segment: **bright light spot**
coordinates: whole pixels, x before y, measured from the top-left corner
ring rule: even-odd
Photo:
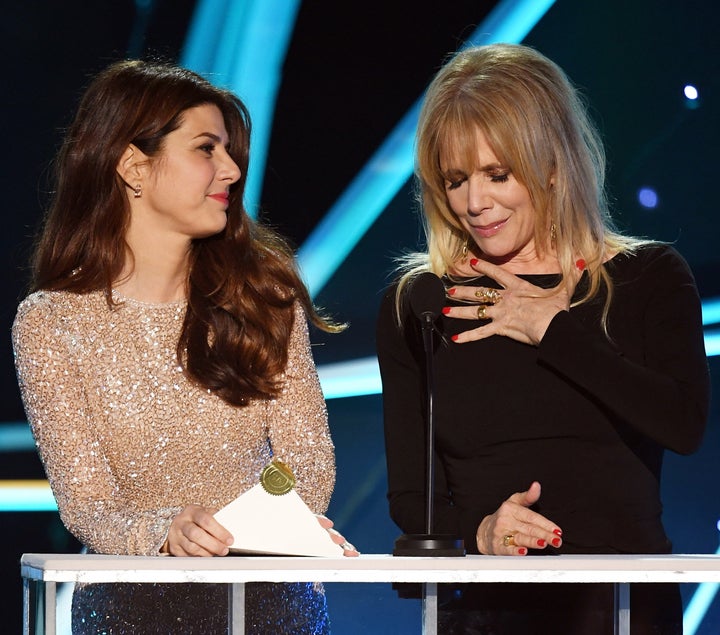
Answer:
[[[638,192],[638,200],[641,206],[650,209],[654,209],[658,204],[658,196],[655,190],[651,188],[647,187],[642,187]]]
[[[687,99],[692,100],[696,100],[699,95],[698,91],[696,87],[688,84],[684,88],[684,94]]]

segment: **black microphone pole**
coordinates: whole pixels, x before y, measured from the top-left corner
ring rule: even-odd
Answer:
[[[426,505],[425,534],[404,534],[396,539],[393,554],[397,556],[465,556],[464,541],[456,536],[443,534],[434,534],[434,507],[435,443],[433,401],[434,393],[433,337],[434,323],[440,313],[445,301],[445,292],[443,284],[435,274],[427,272],[418,275],[410,282],[409,297],[412,310],[421,322],[425,360],[427,403],[426,442]]]
[[[428,535],[433,533],[434,497],[435,453],[434,416],[433,407],[434,385],[434,374],[432,333],[434,318],[430,311],[425,311],[422,315],[422,331],[425,356],[425,362],[427,401],[427,416],[426,437],[427,457],[426,494],[426,515],[425,530]]]

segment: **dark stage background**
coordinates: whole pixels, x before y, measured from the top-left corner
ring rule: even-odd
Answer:
[[[558,0],[525,40],[559,63],[587,95],[608,144],[609,178],[618,224],[631,233],[674,242],[693,268],[704,300],[720,296],[717,216],[720,48],[717,35],[720,11],[713,2],[656,0],[607,0],[601,3]],[[300,245],[422,91],[447,54],[456,49],[495,4],[490,0],[336,2],[332,0],[306,0],[300,8],[287,55],[277,104],[261,202],[263,217]],[[178,60],[195,5],[189,0],[82,2],[30,0],[4,4],[0,32],[4,73],[2,137],[5,141],[2,174],[6,221],[0,240],[3,275],[0,284],[0,390],[2,394],[0,422],[25,421],[15,381],[9,332],[17,302],[24,295],[32,237],[47,200],[49,166],[76,100],[88,77],[111,61],[128,56],[156,54]],[[392,272],[393,258],[421,241],[411,183],[406,184],[317,297],[318,302],[352,327],[338,336],[313,335],[317,364],[374,355],[374,320],[381,293]],[[387,554],[398,531],[387,517],[380,395],[331,400],[328,404],[338,460],[338,483],[329,514],[362,552]],[[714,403],[705,444],[693,457],[668,456],[664,478],[667,527],[678,553],[711,553],[717,550],[720,414]],[[19,632],[21,620],[19,561],[22,552],[75,551],[78,547],[53,512],[0,513],[3,547],[0,551],[0,589],[5,601],[3,632]],[[335,633],[419,633],[419,606],[414,601],[399,601],[386,585],[331,586],[328,592]],[[11,452],[0,446],[0,479],[36,479],[44,476],[34,450]],[[714,603],[697,633],[720,633],[720,601]],[[636,194],[643,186],[655,188],[659,203],[653,210],[641,207]],[[687,82],[698,86],[701,98],[691,108],[681,91]],[[715,379],[720,373],[717,356],[709,359]],[[687,600],[695,585],[685,585]]]

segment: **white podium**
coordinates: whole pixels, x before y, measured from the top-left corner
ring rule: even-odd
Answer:
[[[630,633],[629,583],[682,583],[720,582],[720,555],[654,555],[632,556],[608,555],[582,556],[469,556],[458,558],[395,557],[388,555],[363,555],[357,558],[259,557],[190,558],[93,555],[87,554],[23,554],[22,559],[24,634],[28,635],[41,624],[46,635],[56,635],[56,584],[64,582],[104,583],[121,582],[146,583],[226,583],[231,585],[229,634],[242,635],[244,631],[244,584],[250,582],[388,583],[401,582],[425,583],[425,597],[423,603],[423,634],[437,634],[437,583],[479,583],[502,582],[529,583],[613,583],[616,588],[616,634],[626,635]],[[41,618],[34,620],[36,609]],[[37,600],[31,607],[31,595]]]

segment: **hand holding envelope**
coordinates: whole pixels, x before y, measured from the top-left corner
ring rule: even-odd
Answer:
[[[322,516],[316,516],[302,500],[294,489],[294,478],[290,469],[279,461],[274,461],[264,469],[259,483],[217,512],[214,518],[234,536],[234,544],[229,548],[232,553],[337,557],[343,555],[354,556],[359,554],[332,526],[332,521]]]

